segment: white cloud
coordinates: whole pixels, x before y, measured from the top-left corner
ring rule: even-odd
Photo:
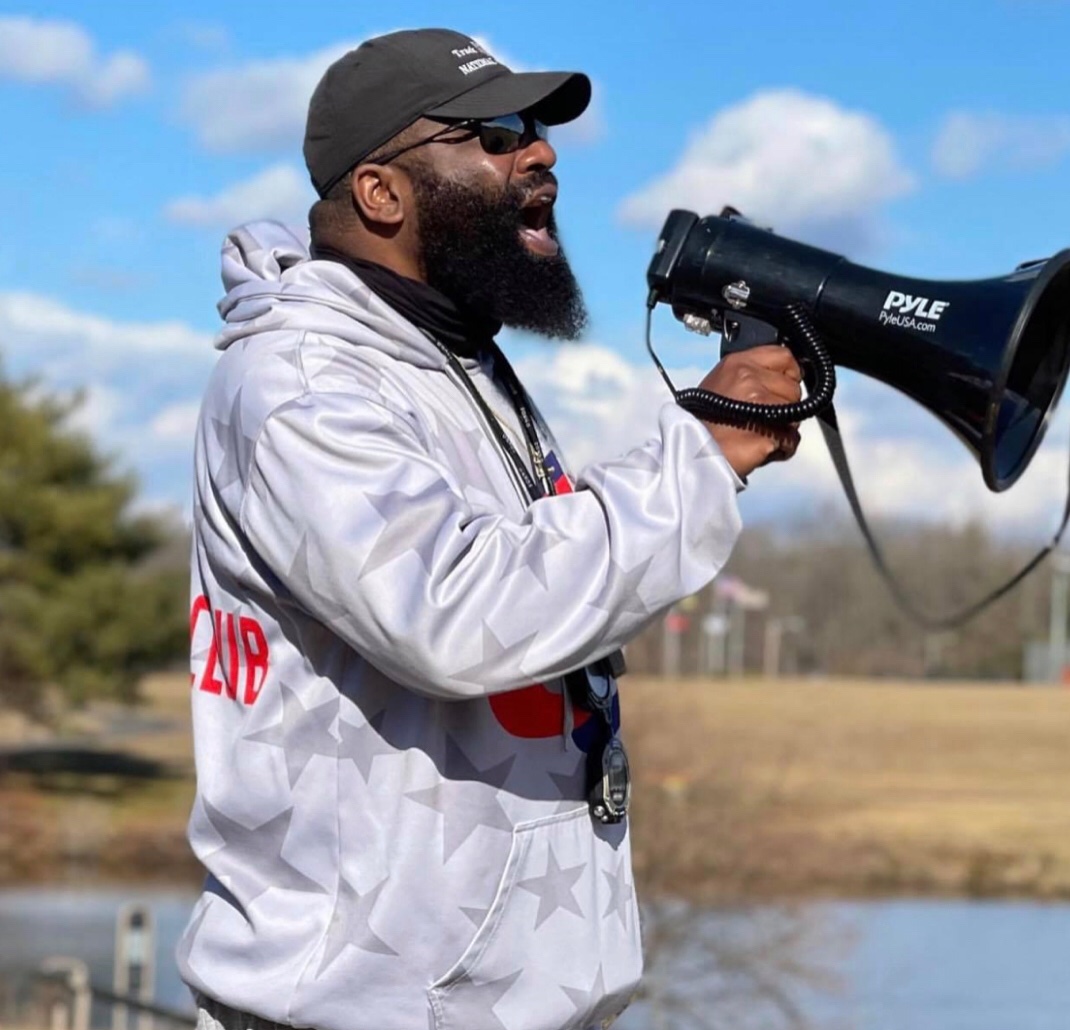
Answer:
[[[200,411],[200,400],[190,400],[169,405],[161,410],[152,420],[149,427],[154,439],[164,444],[188,444],[193,438]]]
[[[1021,534],[1040,541],[1053,529],[1066,492],[1066,440],[1070,426],[1070,412],[1060,412],[1046,442],[1021,480],[1002,494],[994,495],[985,488],[978,463],[953,435],[938,424],[936,418],[890,388],[849,374],[837,394],[837,415],[860,495],[867,514],[960,524],[973,521],[988,523],[996,532]],[[671,398],[654,366],[632,364],[613,351],[596,344],[563,346],[516,361],[517,370],[552,426],[574,473],[592,461],[613,458],[655,435],[659,410]],[[793,461],[757,470],[741,500],[747,517],[780,517],[826,504],[850,514],[816,422],[803,424],[801,446]],[[697,384],[705,369],[670,369],[670,376],[680,387]]]
[[[612,350],[595,344],[560,345],[516,362],[518,373],[558,437],[572,469],[578,471],[591,461],[614,457],[650,438],[656,430],[658,409],[671,398],[666,386],[652,366],[635,366]],[[696,383],[704,373],[695,368],[670,372],[677,383]]]
[[[286,164],[280,164],[271,167],[246,180],[231,185],[212,197],[185,197],[174,200],[165,207],[165,216],[172,221],[192,225],[228,228],[253,219],[268,218],[299,225],[306,225],[309,206],[316,199],[306,173]]]
[[[92,38],[79,24],[69,21],[37,19],[23,16],[0,17],[0,77],[32,84],[55,84],[66,88],[79,102],[91,107],[108,107],[124,97],[145,91],[150,81],[149,65],[141,56],[130,51],[117,51],[109,55],[98,54]]]
[[[140,92],[147,87],[149,80],[148,66],[142,57],[126,51],[113,54],[96,69],[91,79],[81,85],[81,95],[91,106],[108,107],[124,96]]]
[[[94,362],[119,363],[135,358],[161,359],[181,356],[186,359],[212,356],[211,337],[177,321],[146,323],[116,321],[89,313],[74,310],[55,298],[28,292],[0,292],[0,344],[6,354],[30,356],[40,361],[58,361],[90,369]]]
[[[212,346],[212,336],[177,321],[137,322],[121,321],[72,308],[54,297],[22,292],[0,292],[0,349],[5,373],[18,379],[32,372],[39,380],[41,391],[60,396],[81,392],[84,403],[71,415],[69,424],[90,434],[106,453],[116,455],[120,467],[132,468],[146,486],[145,503],[187,507],[193,434],[190,426],[210,371],[218,355]]]
[[[258,60],[193,76],[186,85],[181,106],[183,118],[194,128],[201,142],[211,150],[232,152],[265,151],[300,147],[311,93],[329,65],[358,44],[349,42],[331,46],[304,56]]]
[[[803,236],[811,241],[850,249],[871,246],[879,226],[880,206],[914,188],[914,177],[900,162],[891,136],[877,120],[862,112],[848,110],[829,100],[786,88],[761,92],[738,104],[718,112],[691,140],[674,167],[627,198],[618,211],[624,222],[645,227],[659,227],[670,208],[690,208],[702,214],[713,214],[729,204],[755,220],[773,226],[778,232]]]
[[[951,179],[965,179],[989,167],[1031,169],[1053,164],[1070,152],[1070,116],[1053,116],[1013,117],[994,112],[976,113],[959,111],[948,114],[938,129],[931,151],[932,165],[938,173]]]
[[[230,32],[224,24],[210,22],[184,21],[174,26],[172,30],[175,37],[198,49],[206,51],[224,51],[229,47],[231,40]]]
[[[67,419],[67,425],[92,437],[104,437],[110,432],[122,409],[122,396],[118,389],[101,384],[97,384],[82,390],[81,402]]]

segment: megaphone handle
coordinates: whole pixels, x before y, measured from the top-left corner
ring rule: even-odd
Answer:
[[[750,349],[754,347],[773,342],[778,339],[778,331],[775,326],[750,316],[726,313],[723,317],[722,340],[720,353],[722,358],[730,354]]]
[[[696,416],[705,420],[774,425],[791,425],[817,415],[831,404],[836,382],[834,365],[803,304],[790,304],[782,312],[789,329],[783,338],[798,359],[810,365],[807,381],[810,392],[802,401],[789,404],[765,405],[741,401],[699,388],[673,390],[677,403]],[[765,332],[759,320],[749,319],[748,333]],[[650,344],[648,315],[648,350],[654,355]],[[762,342],[768,342],[768,334],[764,334]]]

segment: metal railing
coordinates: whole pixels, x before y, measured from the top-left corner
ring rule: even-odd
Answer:
[[[102,1003],[111,1007],[113,1028],[121,1014],[120,1028],[127,1030],[130,1014],[136,1015],[137,1030],[187,1030],[197,1023],[190,1014],[119,993],[91,982],[86,964],[80,959],[59,956],[47,959],[35,972],[0,973],[0,1030],[89,1030],[93,1002]]]
[[[0,1030],[90,1030],[94,1002],[110,1007],[110,1030],[186,1030],[197,1022],[190,1014],[159,1005],[154,1001],[155,978],[155,928],[151,910],[142,905],[130,904],[119,910],[116,923],[115,972],[113,986],[109,988],[91,982],[86,962],[76,957],[55,956],[45,959],[36,970],[0,974]]]

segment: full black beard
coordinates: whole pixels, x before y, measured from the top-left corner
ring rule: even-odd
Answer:
[[[524,198],[545,181],[554,181],[551,175],[526,182],[524,190],[515,184],[496,197],[479,187],[439,178],[428,169],[414,166],[411,171],[421,235],[423,270],[427,283],[476,316],[549,337],[574,340],[581,335],[589,320],[582,294],[562,249],[555,256],[541,256],[528,251],[518,233],[523,226],[522,209]],[[547,230],[557,242],[556,225],[552,216]]]

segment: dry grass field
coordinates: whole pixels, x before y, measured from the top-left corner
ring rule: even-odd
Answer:
[[[696,896],[934,894],[1070,896],[1070,692],[1057,688],[864,681],[646,681],[636,678],[621,685],[637,786],[637,812],[632,826],[643,877],[653,887]]]
[[[639,879],[646,889],[710,900],[781,896],[790,897],[960,894],[1070,897],[1070,690],[1002,685],[899,683],[880,681],[663,681],[630,676],[622,682],[624,716],[636,787],[633,833]],[[0,778],[0,880],[130,879],[196,883],[200,876],[184,845],[184,828],[192,796],[187,676],[170,674],[147,680],[141,727],[124,725],[123,713],[104,707],[70,718],[67,731],[170,763],[181,775],[127,790],[47,790],[12,777]],[[20,732],[11,721],[0,725],[0,745]]]

